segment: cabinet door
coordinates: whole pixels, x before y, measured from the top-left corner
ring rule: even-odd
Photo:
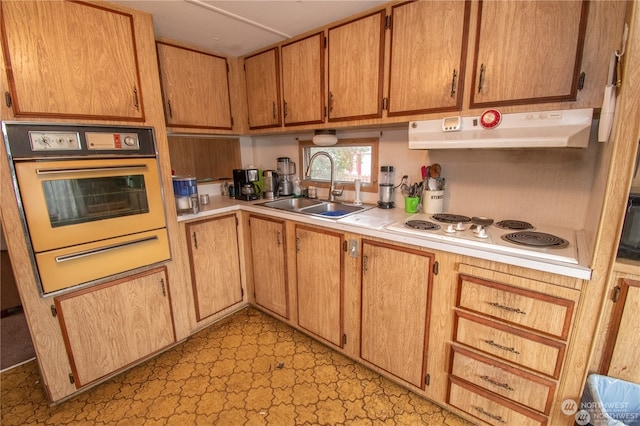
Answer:
[[[239,260],[239,250],[235,214],[189,223],[186,226],[193,292],[197,320],[200,321],[222,310],[242,301],[242,289]]]
[[[283,90],[284,96],[284,118],[285,126],[318,123],[322,123],[324,119],[324,46],[324,33],[321,32],[298,41],[281,46],[282,58]]]
[[[470,2],[421,2],[402,3],[393,7],[392,18],[390,72],[388,115],[392,116],[461,109],[467,44]]]
[[[382,102],[384,47],[384,10],[368,16],[328,29],[328,38],[329,121],[339,121],[382,117]]]
[[[79,388],[147,356],[155,353],[175,342],[175,335],[173,324],[169,292],[165,268],[160,268],[117,281],[66,294],[55,298],[55,304],[65,343],[72,367],[76,387]]]
[[[426,365],[426,345],[428,333],[429,309],[431,296],[430,275],[432,260],[432,254],[393,246],[386,244],[363,240],[362,287],[361,358],[418,387],[423,388]]]
[[[575,100],[586,24],[587,1],[530,1],[486,1],[479,4],[474,75],[475,88],[471,92],[471,107],[566,101]]]
[[[133,29],[134,24],[132,15],[89,4],[63,1],[17,1],[1,3],[6,63],[15,116],[73,117],[90,119],[144,121]]]
[[[285,318],[289,318],[288,301],[288,285],[286,271],[286,244],[285,225],[284,221],[269,218],[250,216],[251,245],[254,277],[254,291],[255,303]]]
[[[628,279],[620,279],[620,285],[615,289],[619,294],[614,308],[610,339],[605,346],[606,348],[601,370],[603,374],[640,384],[640,367],[638,363],[637,344],[640,327],[640,318],[638,314],[640,310],[640,281]]]
[[[303,328],[325,340],[337,346],[342,347],[342,329],[343,265],[342,234],[300,226],[296,226],[296,246],[298,313],[298,324]]]
[[[279,58],[278,48],[275,47],[267,51],[245,58],[244,62],[246,83],[249,124],[250,129],[273,127],[281,126],[280,103]]]
[[[232,128],[227,60],[222,57],[160,42],[156,42],[162,86],[166,121],[168,126],[197,128],[228,129]]]

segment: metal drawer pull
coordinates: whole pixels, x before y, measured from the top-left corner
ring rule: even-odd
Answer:
[[[488,376],[484,375],[485,376],[480,376],[481,379],[489,383],[509,391],[513,391],[516,389],[511,388],[508,383],[501,383],[493,379]]]
[[[109,251],[122,248],[131,245],[146,242],[158,239],[157,235],[136,240],[111,245],[95,249],[88,250],[72,254],[67,255],[57,256],[55,259],[58,263],[66,261],[73,260],[84,257],[103,253]]]
[[[484,340],[484,342],[490,345],[503,350],[511,352],[515,354],[521,354],[515,348],[503,346],[494,342],[493,340]]]
[[[502,417],[502,416],[495,415],[486,411],[481,407],[473,407],[475,410],[484,415],[491,418],[492,419],[498,421],[502,423],[506,423],[506,422]]]
[[[526,315],[527,313],[523,311],[518,308],[514,308],[495,302],[485,302],[492,306],[500,309],[515,313],[517,313]]]
[[[114,171],[136,169],[145,169],[148,167],[143,164],[135,164],[128,166],[99,167],[75,168],[65,168],[43,169],[36,169],[36,173],[39,175],[57,174],[72,173],[99,172],[110,171]]]

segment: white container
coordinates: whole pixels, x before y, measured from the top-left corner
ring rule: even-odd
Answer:
[[[434,191],[427,191],[423,191],[422,208],[424,213],[436,214],[444,212],[444,196],[445,192],[444,190]]]

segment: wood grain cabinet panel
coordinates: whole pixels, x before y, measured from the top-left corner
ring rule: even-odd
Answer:
[[[239,245],[237,233],[237,220],[235,214],[187,223],[185,227],[187,237],[194,302],[197,322],[202,320],[233,305],[242,301],[243,293],[240,271],[239,254]]]
[[[543,426],[547,424],[547,419],[543,416],[506,400],[460,380],[454,378],[450,378],[450,387],[448,399],[448,403],[464,411],[486,423],[496,426],[513,425]]]
[[[58,316],[75,380],[75,386],[79,388],[157,352],[174,343],[175,339],[169,291],[165,268],[159,268],[116,281],[62,295],[54,299]]]
[[[462,104],[468,34],[470,1],[447,2],[435,1],[404,2],[393,6],[392,14],[389,84],[389,93],[388,116],[395,116],[443,111],[461,110]]]
[[[547,0],[536,1],[483,1],[479,4],[473,80],[475,87],[471,88],[470,108],[504,105],[570,101],[575,100],[585,34],[588,2]]]
[[[431,267],[433,260],[432,254],[368,240],[363,240],[362,267],[361,350],[360,357],[375,365],[417,387],[424,389],[430,304],[431,300]]]
[[[452,349],[451,374],[459,378],[513,401],[534,409],[545,414],[549,414],[556,384],[554,382],[501,363],[462,348],[453,344]]]
[[[227,59],[219,56],[162,42],[156,42],[167,126],[194,128],[223,129],[232,129],[232,124]]]
[[[476,278],[461,274],[459,277],[457,306],[462,308],[516,325],[521,326],[566,340],[569,332],[573,312],[574,302],[540,293]]]
[[[328,29],[328,76],[329,86],[328,113],[329,121],[339,121],[372,118],[378,118],[382,116],[383,67],[384,59],[384,23],[385,15],[384,10]]]
[[[65,1],[1,1],[6,66],[15,116],[79,118],[86,119],[144,121],[139,69],[134,34],[134,19],[132,15],[100,6],[86,3]]]
[[[343,234],[323,229],[296,225],[295,230],[296,249],[298,322],[299,326],[326,341],[339,347],[343,347],[343,299],[344,283]]]
[[[283,110],[285,126],[319,123],[324,122],[324,33],[320,32],[299,40],[282,45],[281,50],[282,62]]]
[[[512,362],[521,366],[557,379],[559,375],[564,354],[565,348],[564,344],[510,327],[479,317],[472,316],[461,312],[456,312],[455,318],[456,324],[454,340],[467,346],[508,361]]]
[[[266,51],[245,58],[244,63],[248,113],[249,127],[251,129],[278,127],[282,124],[280,108],[280,83],[279,50],[278,46]]]
[[[249,215],[251,241],[252,263],[254,277],[254,297],[257,304],[282,317],[289,319],[288,292],[286,253],[286,236],[285,221],[271,218]]]

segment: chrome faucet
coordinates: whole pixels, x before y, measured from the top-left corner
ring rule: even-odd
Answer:
[[[316,157],[321,155],[325,156],[329,159],[331,172],[329,194],[329,201],[335,201],[335,196],[342,196],[343,190],[335,190],[334,180],[335,170],[333,158],[332,159],[331,155],[324,151],[317,152],[310,158],[308,166],[305,173],[305,177],[309,179],[312,164]]]

